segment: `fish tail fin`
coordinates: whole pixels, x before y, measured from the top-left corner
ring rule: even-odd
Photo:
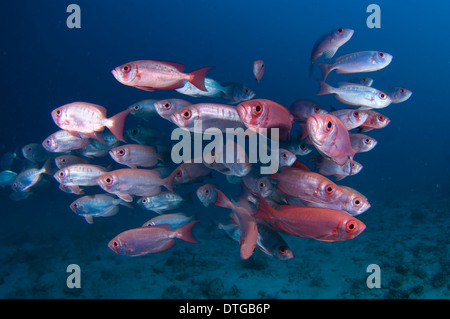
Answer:
[[[189,73],[189,77],[187,80],[199,89],[203,91],[207,91],[206,87],[205,86],[205,80],[206,74],[209,70],[213,68],[214,67],[206,67]]]
[[[327,77],[331,70],[332,66],[331,64],[321,63],[318,64],[318,65],[322,73],[323,79],[323,81],[325,81]]]
[[[195,238],[192,233],[192,230],[193,226],[200,220],[194,220],[182,226],[175,230],[176,233],[177,231],[177,238],[181,239],[187,242],[195,243],[199,243]]]
[[[174,193],[173,189],[173,185],[175,176],[174,174],[170,174],[169,176],[163,179],[163,186],[171,192]]]
[[[48,158],[42,168],[42,173],[44,174],[53,175],[53,171],[51,165],[51,160],[49,157],[49,160]]]
[[[274,210],[260,194],[257,194],[259,199],[259,203],[257,212],[251,216],[255,217],[253,218],[262,219],[271,219],[273,216],[273,212]]]
[[[317,95],[321,95],[332,94],[333,92],[333,87],[329,85],[323,81],[320,81],[320,88],[318,93],[317,94]]]
[[[113,135],[119,140],[123,142],[125,142],[123,135],[123,131],[126,117],[132,111],[131,109],[127,109],[117,114],[110,118],[110,124],[107,126]]]
[[[214,204],[220,207],[229,208],[229,209],[233,209],[235,206],[224,193],[216,188],[217,196],[217,198]]]

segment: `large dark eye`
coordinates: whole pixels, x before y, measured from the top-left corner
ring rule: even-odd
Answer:
[[[205,193],[206,195],[209,194],[209,190],[207,189],[205,189]]]
[[[79,207],[80,206],[76,203],[74,203],[73,206],[73,208],[77,210]]]
[[[170,103],[168,102],[167,102],[163,105],[164,109],[169,110],[171,107]]]
[[[403,93],[401,94],[405,93],[405,89],[404,88],[400,88],[400,93]]]
[[[113,179],[109,176],[108,176],[104,179],[107,185],[111,185],[113,181]]]
[[[384,116],[382,115],[378,115],[378,120],[380,121],[384,121]]]
[[[249,89],[247,88],[246,89],[245,87],[244,92],[246,95],[249,91]]]
[[[330,120],[328,120],[326,124],[326,129],[328,132],[332,130],[333,126],[333,122]]]
[[[254,114],[256,115],[260,115],[263,111],[263,106],[260,104],[256,104],[254,107]]]
[[[183,116],[185,119],[189,119],[192,115],[191,111],[190,110],[186,110],[183,114]]]
[[[47,139],[46,142],[47,145],[51,145],[51,140],[49,139]]]
[[[384,58],[385,54],[382,52],[378,52],[378,56],[381,58]]]
[[[343,32],[343,28],[338,28],[337,31],[338,33],[342,33]]]
[[[282,156],[283,159],[286,159],[287,158],[287,154],[285,153],[283,153]]]
[[[356,230],[357,226],[355,221],[352,220],[350,221],[346,224],[346,231],[349,232],[354,232]]]
[[[355,111],[354,113],[354,117],[358,118],[359,116],[359,112]]]
[[[265,185],[264,181],[261,181],[259,185],[259,186],[261,189],[265,187]]]
[[[135,109],[136,111],[140,109],[140,106],[139,105],[135,105],[134,107],[134,111]]]
[[[325,187],[325,189],[328,194],[331,194],[333,192],[334,188],[333,186],[329,185]]]
[[[364,143],[369,144],[370,140],[371,139],[368,138],[364,139]]]
[[[12,186],[13,189],[17,189],[18,186],[17,183],[13,183]]]
[[[119,245],[120,244],[116,241],[114,241],[113,244],[114,247],[118,247]]]
[[[318,113],[320,110],[321,109],[317,106],[314,107],[314,112]]]
[[[60,171],[59,174],[60,177],[64,177],[65,175],[66,174],[62,171]]]
[[[59,117],[60,117],[62,113],[61,109],[57,109],[56,111],[56,115]]]
[[[144,204],[148,202],[147,201],[144,197],[144,199],[142,199],[142,203]]]
[[[138,129],[133,129],[132,132],[133,135],[137,135],[138,133]]]
[[[178,172],[177,170],[176,177],[181,177],[182,176],[182,172],[180,169]]]
[[[120,149],[118,152],[119,156],[123,156],[125,154],[125,150],[124,149]]]
[[[130,65],[126,64],[128,65],[124,65],[122,68],[122,72],[127,73],[131,70],[131,69]]]
[[[379,95],[380,98],[384,100],[385,98],[386,100],[386,94],[385,94],[382,92],[380,92]]]
[[[361,201],[357,198],[355,198],[353,202],[356,207],[360,206],[361,205]]]

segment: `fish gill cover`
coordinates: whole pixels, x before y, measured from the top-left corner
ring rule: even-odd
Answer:
[[[431,298],[448,298],[448,208],[448,148],[445,143],[449,60],[445,53],[445,4],[432,4],[419,10],[419,2],[406,5],[381,1],[374,5],[355,0],[339,4],[328,1],[276,4],[270,2],[166,1],[112,3],[107,1],[49,2],[2,3],[3,44],[1,52],[3,99],[1,186],[2,210],[0,294],[2,298]],[[428,20],[419,29],[413,16],[419,13]]]

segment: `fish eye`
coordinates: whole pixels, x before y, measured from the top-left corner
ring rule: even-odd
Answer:
[[[187,119],[191,118],[192,114],[191,111],[187,110],[183,113],[183,117],[186,119]]]
[[[178,172],[177,170],[176,177],[181,177],[182,176],[182,172],[180,169]]]
[[[400,93],[404,94],[402,93],[405,93],[405,89],[404,88],[400,88],[399,92],[400,90]]]
[[[245,92],[247,94],[249,91],[248,87],[247,89],[246,87],[244,90],[244,94]]]
[[[357,226],[355,221],[351,220],[346,224],[346,231],[349,232],[354,232],[356,230]]]
[[[137,135],[138,133],[138,129],[133,129],[132,132],[133,135]]]
[[[329,185],[325,188],[327,194],[331,194],[333,192],[334,188],[333,186]]]
[[[283,153],[282,156],[283,159],[286,159],[287,158],[287,154],[285,153]]]
[[[358,118],[359,116],[359,112],[356,111],[353,113],[354,117]]]
[[[314,107],[314,112],[318,113],[320,110],[321,109],[317,106]]]
[[[384,100],[385,98],[386,100],[386,94],[385,94],[382,92],[380,92],[379,95],[380,98]]]
[[[147,199],[143,198],[142,201],[143,204],[147,203]]]
[[[367,138],[365,140],[364,138],[364,143],[367,144],[369,144],[370,140],[371,139]]]
[[[378,56],[381,58],[384,58],[385,54],[382,52],[378,52]]]
[[[338,33],[342,33],[343,32],[343,28],[338,28],[337,31]]]
[[[326,127],[325,127],[328,132],[332,130],[333,126],[333,122],[330,120],[328,120],[326,124]]]
[[[357,207],[359,207],[361,204],[361,202],[359,198],[355,198],[353,202],[353,204]]]
[[[122,67],[122,72],[124,73],[128,73],[131,69],[130,65],[127,64]]]
[[[207,189],[205,189],[205,194],[209,194],[209,190]]]
[[[113,244],[114,247],[118,247],[119,245],[120,244],[116,241],[114,241]]]
[[[46,142],[47,145],[51,145],[51,140],[49,139],[47,139]]]
[[[304,150],[306,149],[306,145],[305,144],[301,144],[300,147],[303,151]]]
[[[18,186],[17,183],[13,183],[12,186],[13,189],[17,189]]]
[[[62,112],[60,108],[56,110],[56,114],[59,118],[61,116]]]
[[[171,107],[170,103],[168,102],[167,102],[163,105],[164,109],[169,110]]]
[[[140,105],[136,104],[137,105],[134,105],[133,109],[134,107],[134,110],[138,111],[140,109]]]
[[[77,210],[79,207],[80,206],[76,203],[74,203],[73,206],[73,208]]]
[[[64,171],[60,171],[58,175],[61,177],[64,177],[65,175]]]
[[[379,121],[384,121],[384,116],[382,115],[378,115],[378,117],[377,117]]]
[[[259,115],[261,114],[263,110],[263,106],[260,104],[256,104],[254,107],[254,111],[255,115]]]
[[[123,156],[125,154],[125,150],[123,149],[121,149],[118,151],[118,155]]]
[[[105,181],[107,185],[111,185],[113,182],[113,181],[112,177],[108,176],[103,180]]]
[[[61,161],[62,163],[66,163],[66,159],[64,158],[62,158]]]
[[[261,181],[259,185],[259,186],[261,189],[265,187],[265,185],[264,181]]]

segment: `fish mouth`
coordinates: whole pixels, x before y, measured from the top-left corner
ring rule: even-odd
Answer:
[[[116,69],[114,69],[111,71],[114,77],[119,81],[119,74]]]

